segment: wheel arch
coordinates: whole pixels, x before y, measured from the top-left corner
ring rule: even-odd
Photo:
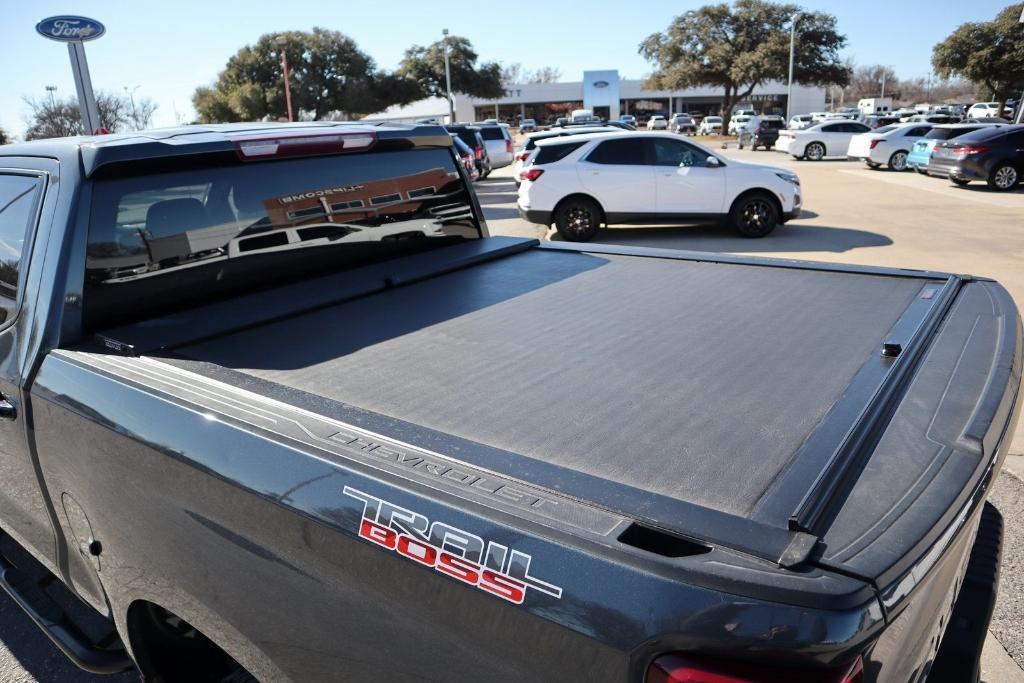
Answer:
[[[744,199],[753,196],[764,196],[770,199],[778,212],[780,223],[784,215],[784,209],[781,202],[775,192],[769,189],[761,187],[754,187],[746,190],[740,193],[730,204],[726,215],[731,215],[737,204]]]
[[[828,156],[828,145],[824,142],[820,140],[813,139],[804,145],[801,156],[807,159],[807,151],[810,146],[815,144],[820,145],[823,151],[822,159]]]
[[[558,212],[565,203],[573,199],[585,199],[594,202],[598,207],[601,213],[601,222],[607,225],[607,211],[601,202],[593,195],[586,192],[574,192],[563,197],[557,202],[552,210],[552,219],[554,220]]]

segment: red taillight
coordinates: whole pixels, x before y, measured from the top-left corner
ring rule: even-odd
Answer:
[[[376,132],[352,127],[342,132],[335,130],[330,132],[308,131],[288,131],[273,135],[261,134],[235,137],[233,141],[238,155],[243,160],[259,159],[273,157],[303,156],[344,152],[368,149],[376,142]]]
[[[475,155],[476,159],[482,159],[483,155],[483,147],[481,146],[476,146],[474,152],[475,150]]]
[[[513,144],[511,140],[512,139],[507,139],[506,142],[506,152],[508,153],[512,153],[513,151]]]
[[[520,172],[519,176],[520,180],[529,181],[534,182],[544,173],[543,169],[532,168],[534,169],[528,169]]]
[[[979,154],[984,153],[988,151],[988,147],[979,145],[967,145],[963,146],[957,147],[954,150],[956,154],[960,155]]]
[[[877,146],[881,141],[881,139],[874,139],[870,141],[870,145],[869,149],[874,150]]]
[[[748,663],[726,662],[680,654],[670,654],[657,658],[648,669],[644,683],[864,683],[863,662],[859,656],[852,664],[843,667],[826,669],[783,669],[765,667]]]
[[[529,157],[530,156],[530,152],[524,152],[526,151],[519,153],[516,158],[518,161],[525,162]]]

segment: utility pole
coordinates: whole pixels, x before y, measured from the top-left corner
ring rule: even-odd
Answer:
[[[887,73],[885,68],[883,68],[881,79],[881,93],[880,98],[884,98],[885,94],[885,87],[886,77]]]
[[[451,86],[450,63],[447,38],[448,40],[449,30],[446,28],[442,30],[443,42],[443,49],[445,69],[446,89],[446,97],[448,101],[449,115],[449,125],[455,124],[454,109],[454,104],[452,99]]]
[[[792,99],[793,77],[794,65],[795,43],[795,31],[800,14],[799,11],[793,15],[791,22],[791,37],[789,59],[788,82],[786,114],[787,125],[792,116]]]
[[[286,103],[287,115],[289,123],[293,121],[293,114],[290,90],[290,80],[286,52],[285,48],[287,44],[287,37],[280,35],[273,40],[279,46],[280,50],[283,72]]]
[[[132,121],[134,125],[138,126],[137,113],[136,107],[134,101],[134,93],[140,86],[136,85],[133,87],[123,86],[124,91],[127,93],[130,99]]]

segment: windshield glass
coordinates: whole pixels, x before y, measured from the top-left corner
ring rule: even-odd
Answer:
[[[220,166],[98,180],[94,187],[88,239],[84,321],[89,328],[142,318],[211,299],[452,244],[482,236],[468,192],[460,177],[450,147],[296,159]]]

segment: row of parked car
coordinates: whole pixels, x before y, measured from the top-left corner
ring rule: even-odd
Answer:
[[[513,164],[513,140],[508,125],[494,121],[486,121],[478,124],[463,123],[446,126],[470,179],[474,181],[485,178],[494,170]]]
[[[924,121],[897,123],[873,129],[861,122],[829,120],[801,130],[782,130],[776,144],[776,151],[790,154],[798,160],[819,161],[828,157],[842,157],[863,161],[872,169],[886,168],[893,171],[915,170],[928,175],[947,178],[957,185],[966,185],[972,181],[985,181],[993,190],[1004,191],[1015,189],[1024,174],[1024,125],[1013,125],[1001,119],[994,121],[971,121],[953,124],[936,124]]]

